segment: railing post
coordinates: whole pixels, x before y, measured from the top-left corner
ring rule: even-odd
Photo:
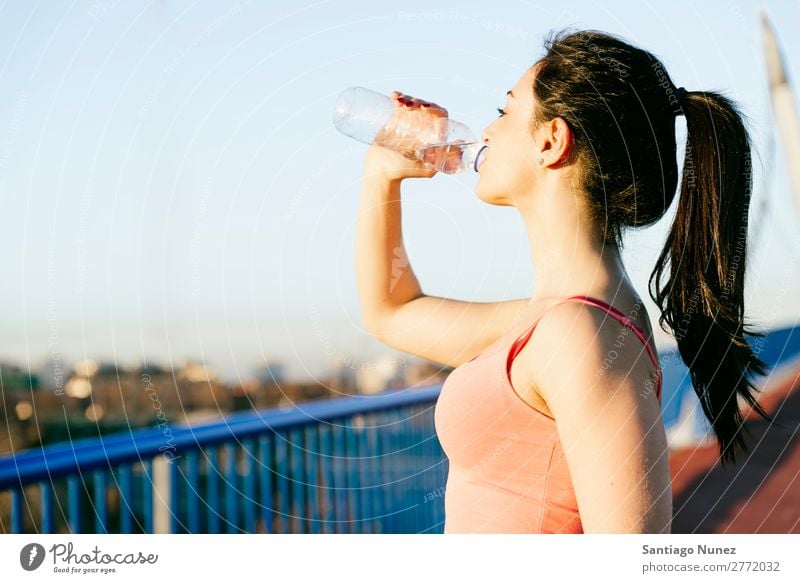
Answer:
[[[81,515],[82,510],[81,493],[82,482],[78,475],[68,476],[67,483],[68,505],[69,529],[71,534],[76,534],[81,533],[82,524]]]
[[[47,480],[39,482],[42,521],[41,526],[42,532],[46,534],[51,534],[55,532],[54,517],[54,493],[52,484]]]
[[[260,498],[261,516],[265,533],[273,533],[273,507],[274,503],[272,481],[273,469],[272,458],[272,437],[268,435],[263,435],[259,437],[259,457],[260,479]]]
[[[152,502],[153,522],[153,532],[157,534],[170,534],[171,512],[170,505],[172,484],[170,482],[171,473],[170,470],[170,461],[163,456],[159,455],[152,459],[152,482],[151,486],[153,490]]]
[[[119,503],[120,523],[120,532],[124,534],[133,533],[134,509],[134,502],[135,500],[133,486],[133,479],[132,466],[125,464],[119,467],[118,475],[120,495]]]
[[[11,532],[15,534],[19,534],[23,533],[23,513],[24,492],[23,488],[13,487],[11,490]]]

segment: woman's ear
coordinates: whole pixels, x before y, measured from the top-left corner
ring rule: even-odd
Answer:
[[[560,166],[569,162],[573,152],[574,138],[570,127],[563,118],[558,117],[551,120],[546,124],[545,147],[544,153],[546,162],[545,165],[555,166]]]
[[[544,166],[560,166],[568,162],[572,153],[573,143],[573,139],[572,130],[567,122],[563,118],[557,117],[543,124],[540,129],[539,138],[541,145],[539,156],[544,158]]]

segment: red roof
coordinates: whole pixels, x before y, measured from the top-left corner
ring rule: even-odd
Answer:
[[[750,432],[746,439],[752,450],[749,454],[737,453],[737,464],[722,469],[718,461],[718,447],[715,443],[673,450],[670,455],[674,516],[672,526],[672,533],[744,533],[748,534],[775,533],[800,533],[800,367],[786,381],[760,398],[759,403],[783,428],[770,424],[748,409],[746,425]]]

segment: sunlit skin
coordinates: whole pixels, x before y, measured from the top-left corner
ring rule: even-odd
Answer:
[[[479,171],[476,196],[491,205],[516,207],[525,225],[536,280],[529,299],[490,303],[466,302],[424,295],[409,265],[403,277],[393,282],[393,294],[362,292],[362,306],[382,307],[371,330],[387,345],[455,367],[495,341],[522,319],[533,323],[543,311],[569,295],[588,295],[613,305],[640,327],[654,348],[648,315],[628,276],[615,245],[603,245],[599,227],[589,219],[575,164],[568,159],[574,138],[568,124],[559,117],[531,129],[535,101],[532,89],[536,66],[525,71],[506,96],[503,114],[483,131],[482,139],[489,147]],[[655,396],[655,368],[639,338],[629,333],[622,348],[617,343],[623,325],[600,310],[578,302],[566,302],[546,312],[526,346],[513,361],[510,376],[514,389],[533,407],[555,419],[579,505],[584,532],[656,533],[669,532],[672,510],[667,444],[660,407]],[[424,165],[373,144],[367,155],[364,178],[371,177],[370,187],[399,197],[399,183],[405,178],[434,176]],[[370,265],[385,270],[379,259],[389,251],[360,250],[361,281],[378,281],[387,274],[369,273]],[[398,228],[385,231],[387,245],[407,259]],[[607,356],[613,350],[616,356],[609,366]]]

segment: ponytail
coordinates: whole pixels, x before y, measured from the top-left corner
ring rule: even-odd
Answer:
[[[690,92],[681,100],[688,130],[683,172],[676,216],[649,282],[651,296],[661,310],[659,323],[663,330],[665,321],[674,333],[682,359],[689,369],[694,389],[717,438],[722,464],[736,461],[736,447],[750,453],[743,433],[750,433],[744,424],[737,397],[741,397],[763,418],[773,421],[757,402],[751,391],[759,391],[747,376],[767,374],[767,366],[745,340],[744,285],[748,215],[752,184],[749,136],[736,105],[724,96],[713,92]],[[669,279],[662,287],[661,280],[669,261]],[[764,336],[763,332],[748,332],[749,336]]]

